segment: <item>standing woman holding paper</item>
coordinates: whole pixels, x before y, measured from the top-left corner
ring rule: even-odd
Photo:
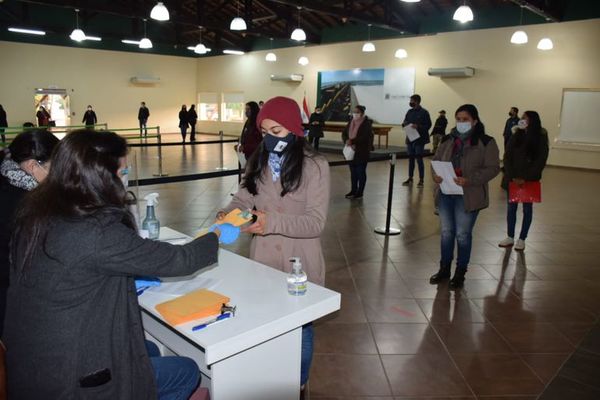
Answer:
[[[507,144],[503,162],[504,172],[502,187],[509,192],[509,182],[522,186],[527,183],[539,182],[542,176],[542,172],[546,164],[549,150],[547,132],[541,125],[541,121],[538,113],[534,111],[526,111],[523,115],[517,126],[513,127],[513,133]],[[507,213],[507,225],[508,237],[500,242],[498,246],[506,248],[514,246],[514,250],[521,251],[525,250],[525,243],[533,216],[533,202],[523,202],[523,219],[519,238],[515,244],[514,240],[517,214],[518,202],[511,203],[509,194]]]
[[[181,247],[138,237],[134,219],[127,207],[125,189],[122,180],[126,168],[127,145],[125,140],[112,132],[80,130],[68,134],[57,146],[52,157],[52,166],[46,179],[26,197],[17,219],[11,250],[11,271],[4,339],[7,350],[8,398],[23,400],[52,399],[101,399],[138,400],[152,399],[187,400],[198,384],[199,370],[193,361],[184,357],[148,357],[134,280],[134,276],[181,276],[191,274],[218,261],[218,230]]]
[[[459,289],[463,286],[470,258],[472,242],[472,231],[479,211],[489,206],[488,182],[498,175],[500,170],[498,146],[492,137],[485,134],[485,128],[479,117],[477,108],[469,103],[458,108],[455,114],[456,126],[451,133],[443,138],[434,157],[434,161],[451,162],[456,174],[455,183],[463,188],[463,194],[444,194],[439,187],[443,180],[433,172],[433,178],[437,185],[436,192],[436,202],[439,206],[439,212],[441,224],[441,258],[439,271],[430,278],[430,283],[435,284],[448,280],[451,274],[451,266],[454,256],[455,242],[457,247],[457,257],[455,275],[450,281],[450,289]]]
[[[366,175],[367,166],[373,146],[374,137],[372,127],[373,121],[365,115],[366,108],[362,105],[358,105],[353,109],[352,119],[345,128],[342,133],[342,138],[346,146],[351,146],[354,151],[354,156],[349,164],[351,175],[351,191],[344,196],[349,199],[362,199],[367,179],[367,173]]]
[[[325,265],[320,238],[325,225],[329,205],[330,183],[329,165],[326,159],[316,153],[306,142],[299,105],[292,99],[283,97],[275,97],[266,102],[258,115],[257,124],[264,137],[262,144],[248,161],[243,182],[230,204],[216,218],[223,219],[227,213],[235,209],[257,209],[253,213],[257,221],[242,231],[254,235],[251,243],[250,258],[271,267],[288,273],[292,271],[291,257],[299,257],[310,282],[324,286],[325,274]],[[302,328],[301,386],[306,384],[312,358],[313,340],[313,328],[311,323]],[[281,290],[285,290],[282,282]]]

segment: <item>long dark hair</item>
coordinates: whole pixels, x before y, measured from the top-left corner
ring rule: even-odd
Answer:
[[[255,127],[256,125],[256,121],[259,111],[260,113],[260,108],[258,104],[254,101],[250,101],[245,104],[250,110],[250,114],[247,118],[245,125],[246,126],[251,127]]]
[[[471,116],[471,118],[477,120],[476,125],[472,127],[471,137],[479,137],[485,135],[485,127],[479,116],[478,109],[472,104],[464,104],[457,109],[455,113],[455,118],[459,112],[465,112]]]
[[[48,131],[44,129],[36,129],[34,130],[28,130],[17,135],[5,151],[0,151],[0,163],[9,153],[11,159],[17,163],[29,160],[35,160],[41,163],[47,162],[50,158],[53,150],[59,142],[58,138]]]
[[[12,249],[13,260],[17,260],[16,249],[21,247],[24,251],[15,267],[22,270],[30,264],[34,253],[40,244],[44,248],[48,229],[57,218],[65,218],[74,219],[99,216],[102,212],[115,213],[121,216],[121,221],[131,229],[135,229],[135,222],[126,205],[126,192],[118,173],[121,158],[126,156],[128,149],[125,139],[112,132],[85,130],[72,131],[58,144],[52,157],[52,164],[47,178],[26,197],[17,217]]]
[[[318,155],[307,142],[304,137],[294,136],[295,140],[286,150],[280,176],[282,188],[281,197],[288,193],[296,191],[301,184],[303,172],[303,166],[305,158],[313,158]],[[246,188],[251,194],[258,195],[257,182],[262,182],[263,176],[269,167],[268,162],[269,154],[263,141],[259,147],[253,154],[248,161],[242,187]]]
[[[523,115],[527,115],[529,121],[525,132],[519,131],[515,135],[515,147],[520,147],[524,145],[526,146],[526,155],[530,158],[535,158],[541,142],[548,139],[542,132],[542,127],[540,115],[535,111],[525,111]]]

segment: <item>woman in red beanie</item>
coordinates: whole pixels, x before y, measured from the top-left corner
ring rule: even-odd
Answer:
[[[320,239],[326,221],[330,191],[329,167],[326,159],[316,154],[305,140],[299,106],[294,100],[284,97],[275,97],[266,102],[258,114],[257,125],[263,135],[263,142],[248,161],[245,175],[239,190],[229,205],[218,217],[236,208],[253,210],[257,221],[243,231],[254,235],[251,243],[250,258],[284,272],[291,272],[290,257],[299,257],[310,281],[324,286],[325,266]],[[303,327],[302,341],[301,386],[305,385],[312,360],[313,334],[312,323]]]

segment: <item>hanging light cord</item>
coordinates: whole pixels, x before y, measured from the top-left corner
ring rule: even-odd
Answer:
[[[79,9],[75,9],[76,15],[76,28],[79,29],[79,25],[78,20]]]

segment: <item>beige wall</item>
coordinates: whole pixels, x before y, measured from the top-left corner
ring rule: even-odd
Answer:
[[[500,140],[509,107],[514,104],[522,110],[531,109],[539,111],[552,142],[557,137],[562,92],[563,88],[600,88],[600,19],[525,27],[531,41],[525,46],[510,45],[509,40],[514,28],[507,28],[449,33],[432,36],[376,41],[377,53],[365,54],[360,51],[362,42],[277,50],[278,61],[270,64],[264,61],[265,52],[252,53],[242,56],[223,56],[198,60],[198,92],[244,91],[246,100],[266,99],[276,95],[286,95],[301,101],[305,90],[311,107],[315,107],[317,72],[321,70],[388,67],[416,67],[416,91],[423,96],[423,104],[435,118],[439,109],[445,108],[450,114],[460,105],[467,102],[477,105],[489,132]],[[600,169],[600,152],[571,150],[552,148],[550,164]],[[470,66],[476,68],[476,76],[465,79],[442,79],[428,76],[426,72],[429,67],[449,67]],[[199,129],[214,132],[222,129],[227,133],[238,133],[242,125],[227,123],[202,123]],[[269,74],[285,74],[303,73],[306,79],[300,84],[270,82]],[[545,53],[536,49],[537,41],[546,34],[554,41],[555,49]],[[398,47],[406,48],[410,57],[399,61],[392,56]],[[404,139],[400,129],[393,129],[392,143],[402,143]],[[296,63],[299,55],[309,56],[310,64],[304,68]],[[339,135],[327,134],[332,139]]]
[[[160,125],[162,131],[177,131],[178,120],[177,115],[182,103],[194,104],[196,96],[196,59],[190,58],[141,54],[6,42],[0,42],[0,53],[2,57],[0,64],[0,102],[7,111],[10,125],[15,126],[27,121],[34,121],[33,98],[35,88],[54,86],[67,90],[71,98],[71,110],[75,112],[71,123],[79,124],[88,103],[93,105],[100,122],[107,122],[111,128],[137,127],[137,112],[140,101],[146,101],[151,113],[149,125]],[[134,76],[159,76],[162,82],[155,86],[140,87],[132,85],[128,80]]]

